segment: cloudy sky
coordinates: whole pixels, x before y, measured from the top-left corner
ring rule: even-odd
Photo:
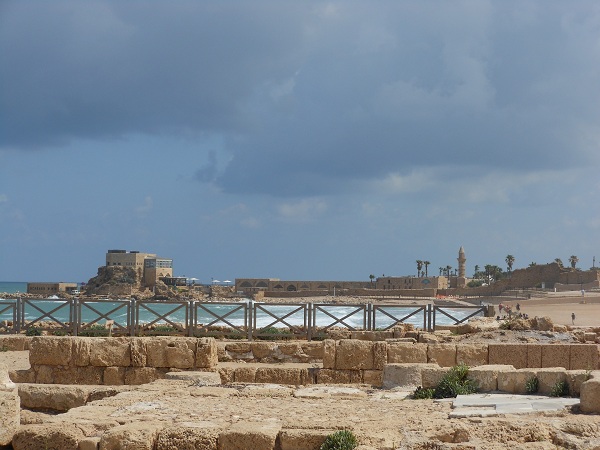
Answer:
[[[516,267],[579,256],[583,268],[592,267],[592,257],[600,255],[600,5],[596,0],[400,1],[128,1],[3,1],[0,7],[0,279],[6,281],[85,281],[95,274],[108,249],[140,250],[174,258],[174,273],[204,280],[243,277],[273,277],[287,279],[368,280],[369,275],[414,275],[416,259],[429,260],[435,274],[440,266],[455,265],[459,246],[465,246],[469,275],[475,264],[504,266],[505,255],[514,254]]]

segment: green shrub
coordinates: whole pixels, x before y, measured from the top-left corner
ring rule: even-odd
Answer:
[[[68,333],[64,330],[55,330],[50,333],[54,336],[66,336],[67,334]]]
[[[551,387],[550,396],[553,397],[564,397],[569,396],[569,387],[567,382],[565,381],[559,381]]]
[[[464,364],[459,364],[459,365],[452,367],[444,376],[434,390],[434,398],[438,399],[443,398],[452,398],[458,395],[465,395],[477,392],[477,386],[475,382],[467,378],[469,367]]]
[[[434,395],[435,389],[431,388],[424,388],[420,386],[414,391],[413,395],[413,399],[432,399]]]
[[[531,377],[526,381],[525,386],[525,390],[527,394],[534,394],[538,392],[539,388],[539,381],[537,377]]]
[[[104,325],[99,324],[95,324],[90,326],[79,332],[79,336],[89,337],[106,336],[108,335],[108,331],[105,327]]]
[[[166,335],[170,335],[179,331],[178,329],[170,325],[158,325],[152,330],[152,334],[158,336],[162,334]]]
[[[0,352],[6,352],[8,351],[8,347],[4,346],[3,346],[1,347],[0,348]]]
[[[323,443],[320,448],[320,450],[351,450],[357,447],[358,443],[356,438],[352,432],[348,430],[341,430],[328,435]]]
[[[31,327],[26,329],[26,336],[41,336],[41,334],[42,334],[40,329],[36,327]]]
[[[285,336],[289,334],[289,330],[276,328],[277,327],[270,327],[259,330],[259,333],[262,335],[257,336],[257,339],[262,340],[270,340],[289,339],[289,336]]]

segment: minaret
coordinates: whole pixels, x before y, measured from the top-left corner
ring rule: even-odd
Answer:
[[[458,272],[457,287],[462,287],[466,286],[466,258],[463,246],[461,246],[459,250],[458,259],[457,257],[458,263]]]

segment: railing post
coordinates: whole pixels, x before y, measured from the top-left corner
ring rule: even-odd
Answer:
[[[195,323],[193,315],[194,307],[194,301],[193,299],[189,301],[188,306],[188,325],[187,323],[188,329],[188,336],[193,338],[194,334],[194,323]]]
[[[71,309],[71,331],[73,336],[77,336],[80,322],[79,305],[79,300],[80,299],[76,298],[72,300]]]
[[[129,312],[130,330],[130,334],[132,337],[135,336],[135,332],[137,325],[136,303],[136,301],[133,297],[129,301],[129,306],[128,304]]]
[[[13,327],[19,335],[21,331],[21,299],[22,298],[18,297],[15,304],[16,312],[15,323],[13,323]]]
[[[308,316],[307,319],[307,340],[310,342],[312,338],[312,316],[311,318],[312,312],[312,303],[307,303],[306,315]]]
[[[253,301],[249,301],[244,309],[246,317],[248,342],[253,340],[253,332],[256,326],[256,319],[255,310],[256,308]]]

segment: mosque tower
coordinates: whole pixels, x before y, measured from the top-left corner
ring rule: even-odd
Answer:
[[[466,287],[466,258],[463,246],[461,246],[459,250],[458,259],[457,257],[458,263],[458,272],[457,287]]]

